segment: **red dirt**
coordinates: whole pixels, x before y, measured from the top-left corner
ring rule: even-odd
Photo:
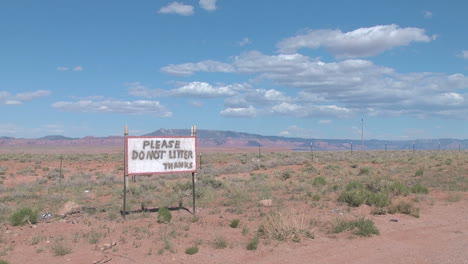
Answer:
[[[364,216],[373,220],[380,231],[380,235],[364,238],[343,234],[334,235],[322,230],[324,226],[318,224],[314,239],[303,239],[297,243],[261,239],[257,251],[246,250],[245,246],[258,226],[256,220],[241,219],[241,228],[226,228],[231,220],[239,216],[228,212],[211,213],[211,209],[200,209],[198,222],[191,223],[191,215],[184,211],[173,211],[173,222],[181,223],[175,231],[181,233],[173,242],[176,253],[165,251],[160,255],[157,251],[164,247],[160,233],[169,232],[169,225],[156,223],[156,214],[149,214],[148,217],[130,216],[124,221],[110,221],[80,213],[68,215],[61,220],[48,223],[44,222],[29,226],[13,227],[7,224],[0,224],[0,252],[7,252],[1,258],[13,263],[108,263],[112,264],[123,263],[259,263],[269,264],[274,263],[401,263],[452,263],[457,264],[468,263],[468,196],[465,192],[460,202],[447,202],[447,193],[432,191],[425,201],[419,202],[420,218],[404,215],[388,215],[374,216],[369,214],[370,209],[364,205],[346,212],[345,207],[331,203],[332,207],[321,208],[291,208],[294,210],[304,212],[322,224],[342,214],[353,216]],[[52,244],[60,237],[65,237],[68,244],[72,246],[72,252],[64,256],[55,256],[51,250]],[[107,163],[87,162],[70,171],[99,169],[101,171],[112,171],[119,163]],[[19,175],[14,178],[6,177],[4,185],[11,186],[26,182],[35,181],[38,176],[27,176]],[[230,244],[226,249],[216,249],[211,243],[220,232]],[[189,255],[184,253],[186,248],[195,244],[198,239],[203,241],[197,254]],[[7,173],[20,170],[31,165],[11,162],[7,164],[3,162],[9,169]],[[89,238],[94,231],[104,234],[96,244],[90,243]],[[245,236],[241,234],[242,225],[250,228],[251,232]],[[31,242],[32,237],[44,237],[36,244]],[[268,208],[257,208],[255,212],[268,211]],[[190,225],[189,230],[184,230],[184,225]],[[52,166],[43,161],[42,166]],[[289,206],[294,207],[294,202],[289,202]],[[100,197],[108,202],[108,197]],[[298,166],[290,166],[296,170]]]

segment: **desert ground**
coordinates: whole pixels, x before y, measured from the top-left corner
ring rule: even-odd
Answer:
[[[413,151],[297,152],[278,149],[265,149],[259,154],[256,149],[201,149],[201,166],[196,176],[196,212],[192,212],[191,173],[141,176],[128,180],[127,201],[128,216],[122,217],[124,172],[123,151],[117,148],[12,148],[0,151],[0,263],[95,263],[343,263],[468,263],[468,151]]]

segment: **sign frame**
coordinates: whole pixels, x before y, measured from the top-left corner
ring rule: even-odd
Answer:
[[[125,170],[125,175],[133,175],[137,176],[137,175],[160,174],[185,173],[196,173],[198,169],[197,145],[197,136],[125,136],[125,165],[126,163]],[[141,139],[154,140],[158,139],[165,140],[190,139],[194,140],[193,150],[194,152],[192,153],[193,157],[193,169],[187,169],[172,171],[155,171],[133,172],[129,171],[130,154],[132,150],[129,149],[129,140],[134,139]]]

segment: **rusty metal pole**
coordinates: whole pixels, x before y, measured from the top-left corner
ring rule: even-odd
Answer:
[[[195,172],[192,172],[192,187],[193,205],[193,212],[192,210],[193,215],[196,215],[196,199],[195,194],[196,196],[195,185]],[[196,137],[196,126],[192,126],[191,135],[192,136]]]
[[[126,175],[127,173],[127,141],[128,131],[128,127],[129,126],[125,125],[124,132],[124,178],[123,197],[123,216],[125,219],[126,215],[126,195],[127,181],[128,175]]]

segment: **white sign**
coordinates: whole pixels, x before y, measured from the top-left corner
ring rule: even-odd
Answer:
[[[132,175],[154,173],[195,172],[197,168],[196,155],[196,137],[126,137],[126,145],[127,151],[126,155],[127,171],[127,175]]]

